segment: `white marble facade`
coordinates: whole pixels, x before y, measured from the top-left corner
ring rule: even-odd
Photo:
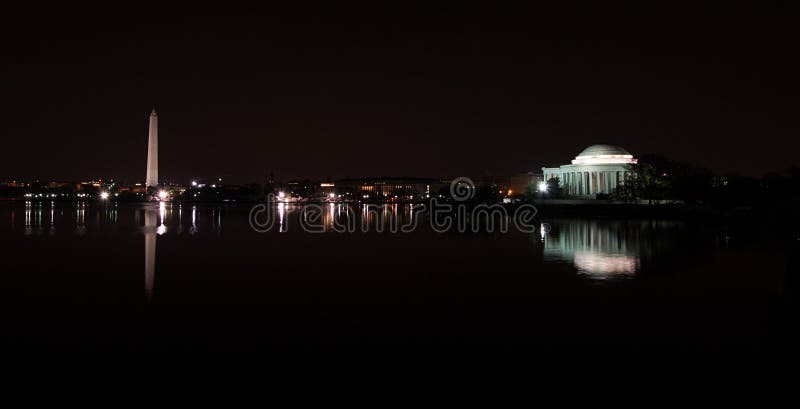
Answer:
[[[568,165],[550,168],[542,167],[544,181],[548,181],[552,178],[558,178],[562,193],[568,196],[594,198],[598,193],[607,194],[614,193],[618,187],[624,184],[626,179],[633,175],[633,168],[637,163],[637,159],[624,149],[616,146],[608,145],[592,145],[583,151]]]

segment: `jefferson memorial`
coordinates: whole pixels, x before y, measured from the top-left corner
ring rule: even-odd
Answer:
[[[618,186],[623,185],[628,177],[633,177],[634,173],[633,167],[638,161],[629,152],[622,148],[613,145],[597,144],[584,149],[570,164],[552,168],[542,167],[545,183],[552,178],[558,178],[560,187],[566,195],[581,197],[594,197],[597,193],[609,194],[615,192]]]

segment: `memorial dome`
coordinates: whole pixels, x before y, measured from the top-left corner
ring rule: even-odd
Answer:
[[[628,151],[618,146],[603,144],[596,144],[588,147],[581,152],[572,162],[573,165],[604,164],[634,164],[638,161]]]
[[[631,155],[628,151],[620,147],[612,145],[602,144],[596,144],[588,147],[581,152],[578,157],[586,156],[609,155]]]

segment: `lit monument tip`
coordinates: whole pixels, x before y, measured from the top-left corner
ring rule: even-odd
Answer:
[[[158,118],[154,107],[150,115],[149,124],[148,155],[146,181],[146,187],[158,187],[158,129],[157,122]]]

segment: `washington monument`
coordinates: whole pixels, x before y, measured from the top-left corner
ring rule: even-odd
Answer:
[[[157,122],[158,118],[155,109],[153,109],[150,115],[149,122],[149,130],[148,153],[147,166],[146,183],[146,187],[158,187],[158,129]]]

